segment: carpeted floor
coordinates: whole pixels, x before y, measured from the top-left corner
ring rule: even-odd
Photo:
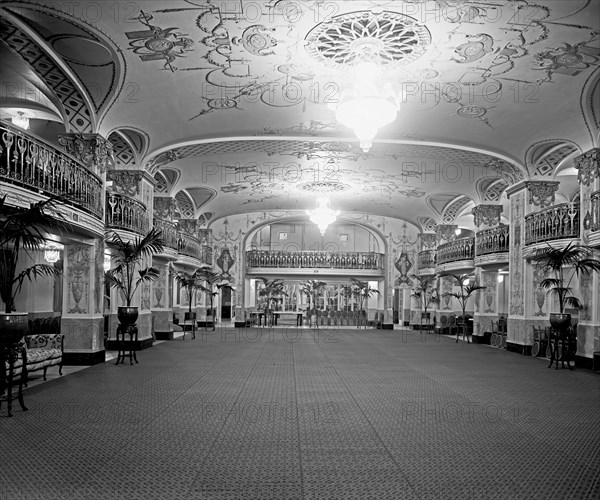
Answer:
[[[13,418],[7,418],[5,403],[0,414],[0,499],[301,499],[600,499],[600,376],[587,370],[547,370],[545,361],[482,346],[410,331],[280,329],[218,330],[211,336],[162,343],[138,353],[139,365],[115,365],[113,360],[25,390],[26,413],[16,403]]]

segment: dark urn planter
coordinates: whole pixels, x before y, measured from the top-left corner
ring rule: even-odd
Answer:
[[[21,340],[27,331],[28,325],[28,313],[2,313],[0,316],[0,345],[5,346],[15,343]]]
[[[571,323],[571,314],[555,313],[551,313],[549,319],[550,324],[554,330],[560,334],[564,334],[567,330]]]
[[[196,313],[194,312],[185,312],[185,321],[192,321],[196,319]]]
[[[138,306],[122,306],[118,307],[117,316],[121,325],[126,326],[133,325],[136,323],[138,316]]]

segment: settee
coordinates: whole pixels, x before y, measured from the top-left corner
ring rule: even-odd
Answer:
[[[23,363],[25,366],[25,378],[29,374],[36,371],[43,370],[43,377],[46,381],[47,368],[54,366],[58,366],[59,374],[62,375],[63,356],[64,346],[64,337],[60,332],[60,317],[49,317],[47,318],[37,318],[33,320],[29,320],[29,327],[27,333],[19,343],[17,350],[19,351],[23,350],[23,355],[15,360],[14,371],[14,376],[20,374]],[[9,365],[7,361],[6,366],[6,373],[8,374]]]

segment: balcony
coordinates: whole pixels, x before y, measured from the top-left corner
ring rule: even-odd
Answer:
[[[107,229],[128,231],[141,235],[145,235],[149,230],[149,220],[147,211],[145,205],[139,201],[116,193],[107,193],[106,200],[106,225]]]
[[[198,266],[198,260],[202,264],[212,265],[212,248],[206,245],[203,245],[198,238],[182,231],[178,231],[178,251],[179,255],[178,262],[184,264]]]
[[[154,228],[161,231],[164,247],[163,252],[158,255],[168,259],[176,260],[178,253],[178,234],[175,223],[160,219],[155,218],[153,221]]]
[[[418,267],[417,274],[424,275],[431,274],[435,274],[436,260],[436,250],[426,250],[419,252],[417,259]]]
[[[445,271],[465,269],[469,269],[474,267],[474,250],[475,244],[473,237],[467,237],[458,239],[438,246],[437,253],[437,269],[442,272]]]
[[[338,252],[316,251],[285,252],[277,251],[251,250],[246,252],[246,266],[249,272],[259,272],[258,269],[262,270],[271,269],[285,270],[289,274],[304,274],[310,269],[316,274],[339,274],[339,270],[352,270],[360,274],[382,274],[384,258],[383,254],[367,252]]]
[[[86,168],[74,158],[51,144],[29,133],[14,127],[5,122],[0,122],[0,133],[2,140],[0,147],[0,182],[5,182],[25,189],[31,192],[48,196],[61,196],[69,198],[69,204],[92,215],[101,222],[103,218],[103,184],[101,178]]]
[[[480,266],[490,264],[503,264],[508,263],[509,253],[509,226],[505,225],[498,226],[480,231],[476,234],[475,245],[475,257],[474,262],[476,266]]]
[[[578,203],[563,203],[529,214],[525,216],[525,245],[531,245],[551,241],[569,239],[577,239],[580,235],[580,208]]]

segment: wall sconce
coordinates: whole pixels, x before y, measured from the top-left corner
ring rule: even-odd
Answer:
[[[504,279],[504,275],[499,273],[497,277],[497,282],[499,283],[503,283]]]
[[[104,257],[103,268],[104,272],[108,272],[111,268],[111,255],[106,253],[105,252]]]
[[[60,252],[65,248],[61,245],[54,243],[50,243],[44,247],[44,258],[48,263],[53,264],[57,262],[60,258]]]

